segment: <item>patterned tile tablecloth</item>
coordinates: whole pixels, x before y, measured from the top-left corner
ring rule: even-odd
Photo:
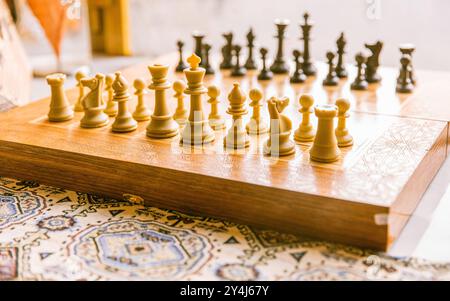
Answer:
[[[421,280],[450,279],[450,264],[429,263],[415,259],[394,259],[383,254],[351,247],[309,240],[301,237],[269,231],[263,231],[247,226],[210,218],[186,215],[173,211],[143,206],[142,201],[132,197],[122,200],[117,200],[45,186],[35,182],[0,178],[0,280],[386,280]]]

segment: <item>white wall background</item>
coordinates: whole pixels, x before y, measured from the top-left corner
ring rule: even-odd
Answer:
[[[450,70],[450,0],[279,0],[131,0],[132,39],[135,54],[156,55],[176,50],[175,43],[178,38],[186,41],[186,50],[193,50],[191,34],[192,30],[201,30],[207,34],[207,42],[212,43],[214,51],[219,51],[224,43],[221,33],[232,30],[235,34],[237,43],[244,44],[246,33],[252,25],[257,36],[257,45],[270,48],[272,56],[276,45],[273,21],[276,18],[286,18],[292,21],[288,29],[287,52],[290,56],[292,49],[301,47],[299,22],[307,9],[316,25],[313,30],[312,54],[315,59],[324,60],[326,50],[334,50],[336,40],[341,31],[345,32],[348,41],[347,52],[347,61],[352,62],[355,53],[363,49],[363,42],[373,42],[379,39],[385,43],[381,59],[383,65],[398,66],[399,55],[398,44],[407,42],[414,43],[417,47],[414,59],[415,68],[428,69]]]

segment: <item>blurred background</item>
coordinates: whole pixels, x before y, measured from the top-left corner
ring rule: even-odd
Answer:
[[[299,24],[305,11],[309,12],[314,25],[312,32],[312,55],[315,60],[324,60],[326,51],[335,50],[336,40],[341,32],[345,32],[347,41],[347,63],[353,63],[354,54],[364,49],[363,44],[380,40],[385,43],[381,56],[381,65],[398,67],[399,56],[398,45],[402,43],[414,43],[417,48],[414,54],[414,65],[418,69],[450,70],[450,39],[448,35],[450,31],[450,0],[348,0],[344,1],[326,0],[309,1],[305,0],[154,0],[5,0],[11,9],[17,31],[35,76],[41,76],[57,70],[71,73],[80,68],[90,69],[96,72],[111,72],[149,57],[176,51],[176,42],[179,38],[186,43],[185,52],[193,50],[192,31],[199,30],[206,34],[206,42],[213,44],[213,51],[219,52],[224,43],[222,33],[232,31],[235,35],[234,43],[246,45],[245,35],[251,27],[255,31],[257,47],[268,47],[272,58],[276,47],[274,18],[290,19],[285,54],[289,56],[294,48],[302,49]],[[39,80],[35,80],[32,90],[32,98],[44,96],[44,91],[39,91]],[[60,23],[62,14],[65,20]],[[63,7],[63,11],[59,10],[58,6]]]

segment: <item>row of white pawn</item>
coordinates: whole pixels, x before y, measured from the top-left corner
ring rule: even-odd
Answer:
[[[88,78],[82,73],[76,74],[79,90],[79,96],[73,110],[69,104],[65,95],[63,87],[65,76],[61,74],[50,75],[47,79],[52,88],[52,99],[48,116],[50,121],[55,122],[70,120],[74,115],[73,111],[85,112],[80,124],[83,128],[95,128],[105,126],[109,123],[109,116],[116,117],[112,127],[113,132],[129,132],[137,129],[137,121],[144,121],[149,120],[153,117],[144,100],[146,84],[141,78],[134,81],[135,94],[138,98],[137,107],[133,114],[129,113],[127,103],[130,99],[127,82],[118,71],[116,78],[99,74],[92,78]],[[249,123],[244,127],[242,123],[242,115],[246,114],[245,103],[246,96],[240,88],[239,84],[235,83],[232,91],[228,96],[230,107],[227,112],[233,116],[233,126],[224,140],[225,146],[231,148],[244,148],[249,146],[250,140],[246,134],[258,135],[270,132],[270,136],[264,146],[264,152],[269,155],[276,156],[292,155],[295,151],[295,143],[290,139],[292,128],[292,122],[282,113],[289,103],[289,98],[278,99],[273,97],[267,101],[271,120],[270,129],[266,122],[261,117],[261,102],[263,95],[259,89],[253,89],[248,93],[251,100],[250,105],[253,109],[253,114]],[[333,162],[339,159],[340,152],[339,148],[353,145],[353,139],[346,126],[350,104],[346,99],[340,99],[336,101],[336,105],[328,105],[316,106],[314,111],[319,121],[317,131],[310,121],[310,116],[314,102],[312,96],[305,94],[300,97],[302,121],[299,127],[295,132],[294,139],[298,142],[314,142],[310,152],[312,160],[322,162]],[[209,97],[208,101],[211,105],[211,112],[209,116],[209,126],[215,130],[221,130],[225,128],[225,121],[220,114],[218,108],[220,89],[215,86],[210,86],[207,91]],[[183,94],[187,85],[182,81],[176,81],[173,86],[178,104],[175,113],[172,117],[180,126],[184,126],[188,119],[188,113],[184,106],[184,99]],[[108,93],[108,102],[103,101],[103,91]],[[170,138],[158,133],[152,138]],[[334,129],[334,117],[338,117],[338,127]],[[90,93],[85,96],[84,87],[90,88]],[[106,81],[106,89],[102,88]]]

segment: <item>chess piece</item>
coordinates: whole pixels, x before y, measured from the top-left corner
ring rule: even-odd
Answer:
[[[233,67],[231,75],[237,77],[246,75],[246,69],[240,65],[240,56],[241,46],[237,45],[236,44],[233,48],[234,50],[235,60],[235,64]]]
[[[335,57],[335,55],[334,53],[329,51],[326,55],[327,57],[329,69],[328,68],[328,73],[326,77],[323,81],[323,85],[326,86],[334,86],[338,85],[339,81],[339,79],[336,74],[335,70],[335,66],[333,61]]]
[[[184,70],[188,85],[187,89],[185,89],[184,93],[190,96],[190,114],[186,125],[182,133],[182,138],[180,142],[181,144],[194,145],[201,145],[210,143],[215,140],[215,134],[209,125],[209,123],[205,116],[202,105],[202,97],[207,91],[203,84],[203,80],[206,72],[204,68],[199,67],[201,60],[197,55],[194,54],[188,58],[188,63],[190,64],[190,68]]]
[[[399,76],[397,83],[396,90],[399,93],[409,93],[413,92],[414,86],[412,83],[410,75],[410,68],[411,60],[409,55],[403,55],[400,61],[401,62],[401,66]]]
[[[300,97],[299,101],[301,108],[299,111],[302,115],[302,119],[301,123],[299,127],[296,131],[294,135],[294,139],[299,142],[310,142],[314,140],[316,133],[316,131],[310,120],[310,116],[312,112],[312,107],[314,103],[314,100],[312,96],[307,94],[305,94]]]
[[[105,126],[109,123],[109,117],[105,112],[104,114],[105,106],[103,99],[103,88],[105,79],[104,75],[99,73],[95,77],[82,79],[81,82],[83,86],[89,88],[90,92],[86,95],[82,101],[82,105],[84,109],[84,115],[80,122],[80,126],[83,128],[97,128]]]
[[[347,147],[353,145],[353,137],[349,133],[349,131],[346,125],[346,121],[349,117],[350,102],[346,99],[341,98],[336,101],[336,105],[338,109],[338,124],[335,132],[339,148],[340,147]]]
[[[112,132],[123,133],[130,132],[136,130],[138,125],[136,120],[133,119],[132,115],[129,111],[128,104],[131,99],[129,92],[129,85],[125,78],[121,74],[120,72],[116,72],[114,81],[112,85],[114,92],[114,96],[113,100],[118,103],[118,112],[113,124],[112,125]]]
[[[266,155],[277,156],[286,156],[295,153],[295,144],[290,138],[291,133],[292,129],[292,122],[287,116],[282,113],[289,103],[289,98],[275,99],[277,98],[273,97],[268,101],[268,108],[271,120],[270,132],[270,136],[264,145],[264,152]]]
[[[233,33],[231,32],[229,33],[223,34],[223,38],[224,37],[226,41],[226,45],[222,47],[222,52],[223,60],[221,64],[220,65],[220,69],[230,69],[233,67],[232,60],[233,52],[232,54],[233,48]]]
[[[145,81],[141,79],[136,79],[134,82],[135,94],[138,98],[138,102],[134,113],[133,114],[133,118],[137,121],[145,121],[150,120],[151,116],[151,113],[145,101],[145,95],[147,94]]]
[[[219,102],[218,98],[220,95],[220,89],[216,86],[210,86],[207,93],[209,97],[208,102],[211,106],[211,111],[209,117],[209,123],[212,129],[216,130],[216,131],[224,129],[226,127],[225,122],[225,121],[220,114],[218,106]]]
[[[351,89],[354,90],[366,90],[368,87],[368,83],[365,76],[366,64],[365,64],[367,59],[366,58],[362,53],[358,53],[355,57],[355,59],[357,63],[357,67],[358,71],[357,70],[357,75],[354,81],[351,85]]]
[[[155,101],[154,110],[149,124],[146,131],[148,137],[158,139],[170,138],[178,135],[179,131],[179,125],[174,120],[169,108],[166,98],[166,90],[171,88],[171,84],[168,82],[167,77],[169,66],[155,64],[148,67],[152,78],[152,82],[148,88],[155,91]]]
[[[318,124],[316,136],[312,147],[310,150],[310,157],[312,161],[327,163],[331,163],[339,160],[340,152],[334,128],[334,119],[337,115],[338,111],[337,107],[334,105],[321,105],[315,107],[315,114],[318,119]]]
[[[345,47],[347,43],[347,42],[344,36],[344,32],[342,32],[336,43],[337,44],[337,48],[338,60],[335,70],[336,71],[336,75],[340,78],[346,78],[348,77],[348,73],[345,67],[343,57],[345,53]]]
[[[177,42],[177,46],[179,54],[179,61],[176,68],[176,72],[182,72],[183,70],[187,68],[187,66],[184,61],[183,56],[183,51],[184,43],[180,40],[178,41]]]
[[[284,74],[289,72],[289,67],[284,58],[283,51],[284,46],[285,32],[289,24],[289,20],[282,20],[276,19],[275,24],[277,28],[277,36],[274,36],[277,38],[278,42],[278,48],[276,56],[272,65],[270,68],[271,71],[276,74]]]
[[[415,50],[415,46],[412,44],[403,44],[399,46],[400,51],[402,55],[409,55],[411,62],[408,69],[410,78],[413,85],[416,85],[416,81],[415,74],[412,62],[412,55]],[[400,76],[397,80],[398,83],[400,80]]]
[[[72,108],[70,105],[66,95],[64,91],[64,84],[66,79],[66,75],[59,73],[49,75],[46,79],[51,88],[51,96],[50,109],[48,115],[48,120],[51,122],[60,122],[69,120],[74,117],[74,113]]]
[[[184,81],[180,80],[176,80],[173,85],[173,89],[175,92],[174,96],[177,100],[177,105],[173,118],[180,126],[184,126],[186,123],[188,116],[188,112],[185,108],[184,103],[184,98],[183,94],[185,89],[186,89],[186,85]]]
[[[230,104],[228,108],[227,113],[231,115],[233,119],[233,124],[229,130],[224,140],[224,145],[226,148],[237,149],[242,149],[250,146],[250,139],[247,133],[244,123],[243,116],[248,113],[247,109],[245,105],[246,96],[240,87],[240,83],[234,83],[233,88],[231,92],[228,96],[229,104]]]
[[[266,61],[267,59],[268,50],[265,48],[261,48],[260,51],[262,62],[263,66],[261,71],[257,78],[259,80],[270,80],[273,78],[273,74],[267,67]]]
[[[293,53],[295,65],[295,70],[293,74],[290,79],[290,83],[301,83],[305,82],[306,78],[305,74],[303,73],[302,66],[302,53],[298,50],[294,50]]]
[[[204,60],[203,49],[203,40],[205,36],[201,33],[197,31],[194,31],[193,36],[195,43],[195,48],[194,52],[201,60],[200,66],[203,67],[204,67],[205,59]]]
[[[247,133],[253,135],[260,135],[268,132],[269,128],[265,120],[261,116],[261,109],[262,105],[261,101],[263,97],[263,93],[258,89],[252,89],[249,93],[249,97],[251,101],[249,105],[253,108],[253,113],[251,118],[249,122],[246,127]]]
[[[253,53],[254,45],[254,41],[256,37],[253,32],[252,28],[251,28],[246,37],[247,37],[247,39],[248,45],[247,43],[248,51],[248,57],[244,66],[247,70],[255,70],[257,69],[257,65],[254,59]]]
[[[366,75],[366,79],[368,83],[376,83],[381,81],[381,77],[380,76],[377,72],[379,65],[379,58],[383,47],[383,43],[380,41],[378,41],[374,44],[365,44],[365,47],[370,50],[371,54],[367,59]]]
[[[204,66],[207,75],[213,75],[215,72],[210,63],[210,55],[211,45],[205,43],[203,46],[205,63]]]
[[[114,76],[112,75],[107,75],[105,81],[105,90],[107,93],[107,101],[106,108],[104,112],[109,116],[114,118],[117,114],[118,110],[118,103],[114,101],[113,100],[114,91],[113,90],[112,85],[114,81]]]
[[[303,35],[301,39],[304,43],[303,56],[303,63],[302,65],[303,69],[303,73],[307,76],[312,76],[316,75],[317,71],[316,67],[314,65],[311,60],[310,49],[310,39],[311,41],[310,33],[313,26],[313,23],[309,22],[309,14],[305,13],[303,17],[304,17],[304,23],[300,25]]]
[[[87,76],[84,72],[80,70],[81,71],[77,71],[75,75],[75,78],[77,82],[76,87],[77,87],[79,91],[79,95],[76,102],[74,106],[74,111],[77,112],[83,112],[84,110],[82,104],[82,99],[84,98],[85,94],[85,90],[81,82],[82,79],[87,77]]]

